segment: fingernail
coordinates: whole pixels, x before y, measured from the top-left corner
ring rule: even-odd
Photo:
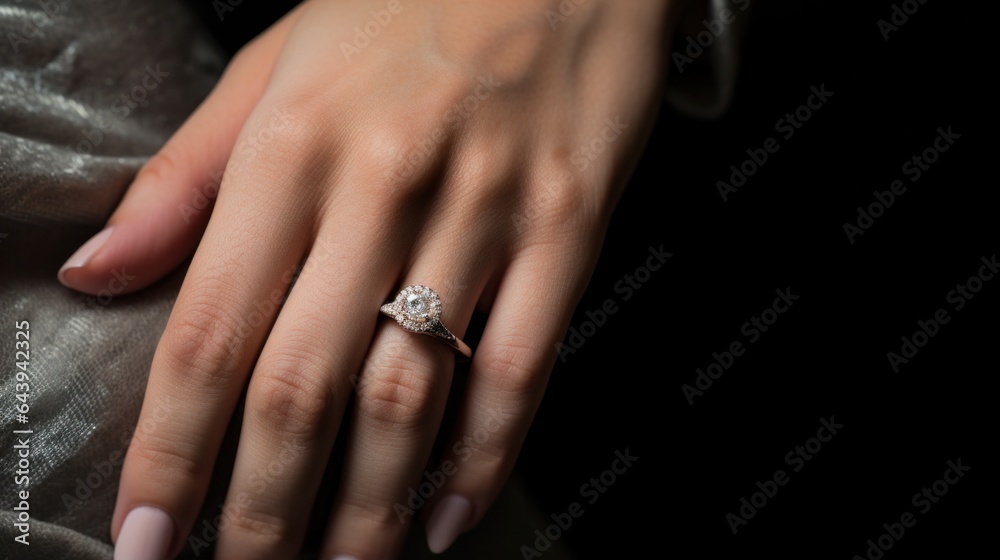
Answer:
[[[443,498],[435,507],[429,518],[426,526],[428,547],[434,553],[439,554],[448,549],[463,531],[472,513],[472,503],[463,496],[451,495]]]
[[[149,506],[139,506],[130,511],[123,524],[114,551],[114,560],[166,560],[175,529],[172,518],[163,510]]]
[[[68,270],[85,266],[93,256],[105,243],[112,233],[113,227],[108,227],[103,230],[94,236],[80,247],[65,263],[59,271],[58,275],[61,282],[65,283],[65,274]]]

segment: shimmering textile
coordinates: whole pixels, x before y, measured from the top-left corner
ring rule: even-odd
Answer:
[[[4,558],[110,558],[109,529],[121,459],[139,409],[151,357],[180,282],[179,273],[136,296],[88,298],[64,288],[54,279],[61,262],[105,223],[140,164],[158,149],[208,92],[223,68],[224,58],[182,6],[175,2],[112,0],[0,1],[0,360],[0,425],[4,434],[0,465],[0,536]],[[27,424],[15,417],[16,385],[15,322],[28,321],[30,335]],[[18,458],[12,448],[18,443],[11,430],[29,428],[30,463],[27,485],[15,483]],[[13,519],[21,490],[29,491],[30,546],[15,543]]]

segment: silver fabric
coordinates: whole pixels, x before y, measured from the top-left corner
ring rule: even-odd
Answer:
[[[141,163],[156,151],[207,94],[223,69],[224,57],[187,11],[176,2],[115,0],[1,1],[0,6],[0,358],[0,423],[4,435],[0,461],[0,540],[4,558],[87,559],[111,558],[109,530],[121,460],[139,410],[151,358],[180,283],[180,272],[135,296],[90,298],[63,288],[54,277],[62,262],[106,221]],[[21,425],[15,418],[15,322],[30,322],[28,423]],[[17,461],[13,429],[30,428],[29,487],[15,484]],[[14,509],[20,502],[15,491],[29,491],[30,546],[15,543]]]
[[[151,358],[182,279],[183,269],[136,295],[89,297],[67,290],[56,281],[56,271],[81,243],[98,231],[117,204],[138,167],[155,152],[207,94],[223,69],[224,58],[181,5],[168,0],[0,0],[0,385],[0,428],[4,435],[0,461],[0,548],[3,559],[111,559],[109,530],[123,455],[140,407]],[[527,539],[548,521],[528,504],[522,492],[507,489],[475,538],[461,540],[447,557],[510,557],[510,539]],[[21,424],[16,415],[16,322],[30,324],[28,421]],[[20,490],[28,490],[29,546],[15,543]],[[16,484],[18,436],[29,438],[29,485]],[[227,479],[218,473],[199,523],[210,520],[224,493]],[[422,545],[412,537],[407,558],[423,557]],[[552,559],[567,558],[559,542],[545,554]],[[14,429],[31,429],[31,435],[13,435]],[[230,458],[234,448],[232,435],[226,444]],[[189,546],[181,556],[197,557]]]

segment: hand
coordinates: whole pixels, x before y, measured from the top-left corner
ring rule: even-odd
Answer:
[[[141,414],[123,470],[112,530],[118,558],[162,558],[179,552],[196,523],[225,430],[248,384],[238,451],[218,536],[216,559],[292,558],[301,545],[309,511],[342,421],[347,421],[347,453],[323,548],[324,558],[390,559],[396,555],[416,511],[407,502],[426,471],[444,474],[428,503],[428,544],[440,552],[481,519],[508,477],[540,401],[561,340],[595,263],[610,214],[654,121],[665,71],[670,1],[503,2],[313,1],[303,4],[238,53],[211,96],[139,174],[105,230],[74,255],[59,274],[64,284],[95,294],[122,268],[135,278],[119,291],[140,290],[180,264],[197,248],[154,358]],[[462,405],[440,463],[427,467],[452,379],[455,352],[440,341],[406,332],[393,320],[378,317],[379,306],[411,283],[434,287],[444,303],[442,322],[461,338],[476,306],[490,316],[473,358]]]

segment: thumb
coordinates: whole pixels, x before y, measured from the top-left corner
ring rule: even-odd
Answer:
[[[109,289],[116,294],[130,293],[150,285],[175,268],[192,253],[206,227],[225,167],[241,129],[263,92],[289,29],[294,23],[295,10],[252,43],[247,45],[232,61],[213,91],[156,155],[142,167],[104,229],[81,246],[59,270],[58,279],[66,286],[91,295]]]

